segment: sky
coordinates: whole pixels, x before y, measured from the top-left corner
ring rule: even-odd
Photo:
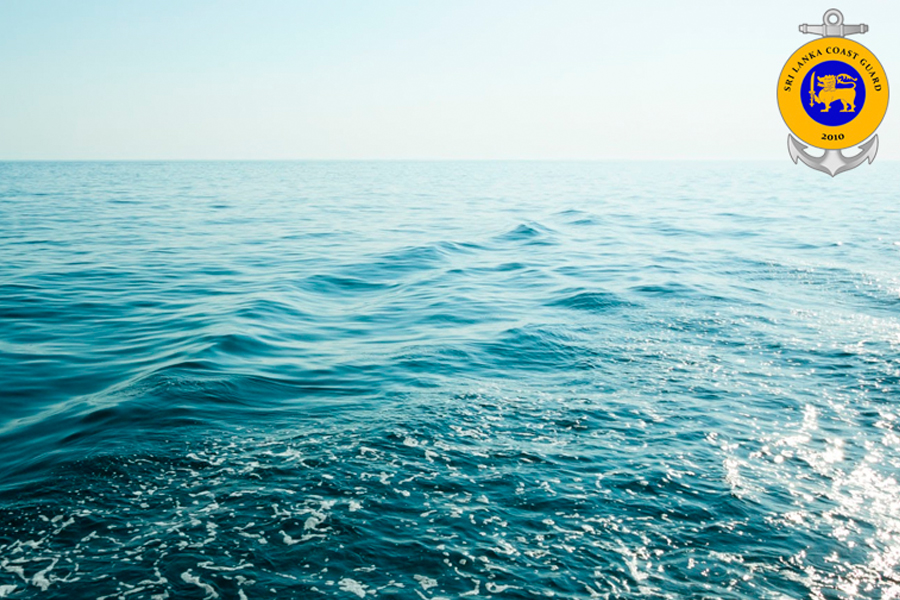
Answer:
[[[776,86],[781,68],[795,49],[817,37],[798,33],[799,23],[818,24],[832,3],[778,0],[685,2],[573,0],[256,0],[250,1],[0,0],[0,160],[335,159],[520,159],[549,160],[646,159],[785,159],[788,130],[777,111]],[[900,73],[900,1],[846,1],[840,6],[847,24],[868,23],[870,32],[852,37],[875,53],[891,77]],[[881,126],[879,158],[900,158],[900,115],[890,108]]]

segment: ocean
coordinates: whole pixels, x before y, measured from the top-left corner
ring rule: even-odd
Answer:
[[[900,598],[900,176],[895,164],[880,160],[833,179],[784,159],[779,162],[0,162],[0,598],[80,599],[505,598],[642,598],[777,599]]]

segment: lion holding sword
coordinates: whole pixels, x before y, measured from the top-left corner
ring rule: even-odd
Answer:
[[[810,81],[810,107],[819,102],[826,105],[820,112],[829,112],[832,102],[839,101],[844,105],[840,112],[855,112],[856,84],[857,79],[847,74],[829,75],[818,77],[813,72],[813,77]],[[818,82],[818,86],[822,88],[816,95],[814,80]],[[837,87],[837,85],[849,85],[853,87]]]

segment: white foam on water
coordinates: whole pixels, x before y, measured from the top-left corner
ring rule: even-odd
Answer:
[[[475,584],[475,588],[467,592],[460,594],[463,597],[472,596],[476,596],[476,597],[480,595],[480,584],[481,584],[480,580],[473,580]]]
[[[207,594],[206,598],[217,598],[220,596],[212,586],[204,582],[198,577],[192,574],[191,570],[189,569],[181,575],[182,580],[187,583],[195,585],[205,591]]]
[[[299,543],[303,540],[300,540],[293,538],[289,535],[283,530],[278,531],[283,537],[283,543],[287,545],[294,545]]]
[[[18,585],[2,585],[0,588],[0,598],[6,597],[13,592],[14,592]]]
[[[417,590],[414,590],[417,594],[419,596],[424,600],[450,600],[450,599],[444,596],[430,596],[432,597],[427,596],[420,591],[421,590],[415,589]]]
[[[264,536],[262,533],[256,534],[248,533],[244,531],[239,531],[238,534],[243,537],[256,540],[259,544],[263,545],[268,544],[268,540]]]
[[[207,534],[207,538],[197,543],[189,545],[194,548],[200,548],[205,546],[210,543],[215,541],[217,536],[217,526],[214,522],[210,521],[206,523]]]
[[[492,582],[487,582],[486,585],[487,590],[492,594],[502,593],[504,591],[510,589],[522,589],[512,585],[504,585],[496,584]]]
[[[291,462],[297,462],[303,460],[303,453],[297,449],[289,446],[283,452],[277,453],[269,451],[263,452],[262,455],[282,459],[286,459]]]
[[[727,458],[723,461],[723,465],[725,472],[725,480],[734,495],[739,498],[743,498],[746,494],[745,485],[739,469],[740,463],[735,458]]]
[[[9,565],[7,559],[4,559],[0,566],[2,566],[4,570],[18,575],[23,581],[27,583],[29,581],[24,572],[24,567],[16,565]]]
[[[221,466],[226,459],[225,457],[221,457],[217,459],[206,457],[201,457],[192,452],[188,454],[187,453],[186,457],[199,462],[203,462],[213,466]]]
[[[438,585],[437,580],[423,575],[415,574],[414,578],[420,585],[426,591]]]
[[[35,574],[32,579],[32,585],[39,587],[42,591],[46,591],[51,586],[52,582],[47,576],[54,567],[58,563],[58,559],[54,558],[49,566]]]
[[[127,591],[120,594],[119,593],[120,597],[125,597],[137,593],[141,592],[147,589],[147,586],[138,585],[132,588]]]
[[[366,586],[355,580],[350,578],[343,578],[338,581],[339,588],[343,591],[356,594],[359,598],[364,598],[366,594]]]
[[[231,572],[255,567],[252,563],[246,563],[242,562],[234,567],[226,566],[220,566],[216,565],[211,561],[205,561],[197,564],[198,567],[214,571],[227,571]]]

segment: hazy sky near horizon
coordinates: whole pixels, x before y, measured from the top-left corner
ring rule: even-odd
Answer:
[[[826,2],[797,1],[713,2],[550,0],[388,0],[122,1],[3,0],[0,7],[0,160],[41,159],[495,159],[786,158],[787,131],[776,106],[778,72],[795,49],[816,37],[798,33],[799,23],[818,23],[832,3],[843,12],[847,24],[868,23],[870,32],[853,37],[878,55],[892,84],[900,70],[900,3],[883,1]],[[900,158],[899,115],[890,107],[880,129],[882,158]]]

